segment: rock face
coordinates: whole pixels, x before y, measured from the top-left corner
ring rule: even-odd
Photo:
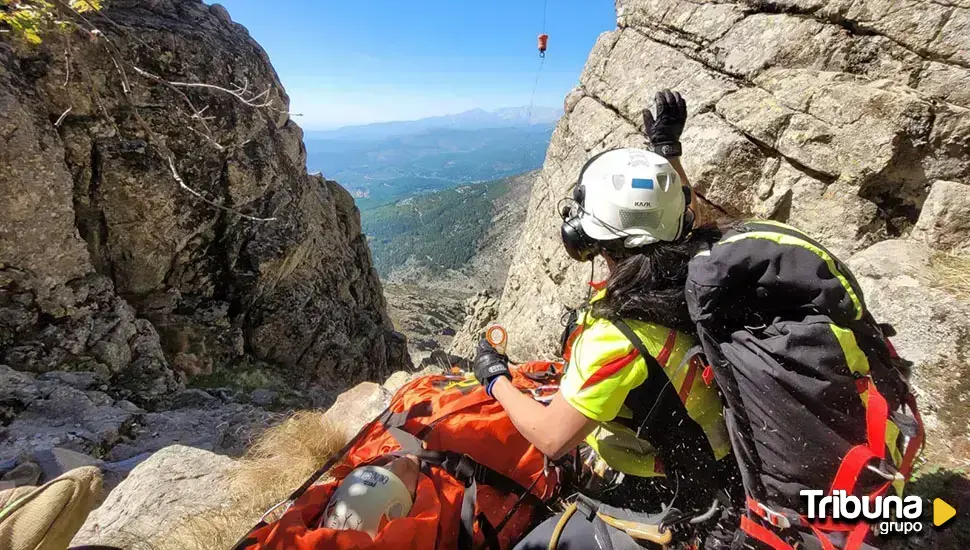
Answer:
[[[234,455],[242,453],[255,433],[278,420],[279,416],[248,405],[226,402],[201,390],[188,390],[175,394],[163,410],[154,412],[143,409],[126,400],[115,399],[107,393],[107,379],[95,373],[54,371],[39,375],[15,371],[6,365],[0,365],[0,436],[4,440],[0,450],[0,461],[17,458],[57,447],[95,456],[106,462],[126,461],[176,443]]]
[[[449,352],[460,357],[474,358],[477,345],[486,328],[498,317],[499,300],[488,290],[480,292],[466,302],[466,314],[464,324],[452,342]]]
[[[956,253],[970,251],[970,186],[948,181],[936,181],[932,186],[913,231],[912,237],[934,247]]]
[[[905,240],[889,240],[877,244],[852,256],[847,262],[863,289],[867,305],[877,319],[890,321],[898,333],[892,340],[900,355],[915,363],[913,381],[928,434],[924,457],[932,464],[958,468],[970,467],[970,417],[967,403],[970,398],[970,330],[970,298],[965,288],[970,278],[970,262],[962,261],[963,279],[949,279],[946,262],[960,261],[934,251],[924,244]]]
[[[565,100],[565,114],[554,132],[542,172],[533,188],[529,212],[499,307],[499,319],[510,331],[510,355],[518,360],[553,356],[564,310],[584,299],[590,267],[570,261],[559,244],[556,202],[568,194],[584,162],[595,153],[618,146],[644,146],[641,112],[661,88],[675,88],[687,98],[691,114],[684,135],[684,164],[690,178],[709,205],[730,216],[757,216],[791,223],[811,233],[844,258],[886,238],[917,236],[945,250],[962,250],[966,244],[965,197],[970,178],[970,76],[970,4],[917,1],[891,5],[873,0],[853,1],[780,0],[765,2],[697,2],[682,0],[617,0],[618,28],[600,36],[581,75],[580,84]]]
[[[411,359],[416,367],[425,363],[433,352],[448,348],[457,330],[461,327],[465,313],[465,301],[469,296],[468,292],[444,288],[429,288],[422,285],[386,283],[384,287],[387,304],[388,313],[395,327],[407,337],[408,349]]]
[[[291,380],[312,381],[335,392],[365,379],[380,379],[408,362],[403,340],[392,330],[353,199],[339,184],[306,174],[302,132],[288,114],[288,99],[264,51],[219,7],[192,0],[116,0],[100,14],[76,22],[77,28],[47,37],[41,46],[27,46],[0,34],[0,187],[5,191],[0,201],[0,361],[19,371],[83,370],[105,377],[115,397],[151,404],[197,375],[228,368],[245,357],[274,365]]]

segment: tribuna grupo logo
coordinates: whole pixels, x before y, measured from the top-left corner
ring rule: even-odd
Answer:
[[[836,491],[830,495],[825,495],[823,490],[801,490],[800,495],[807,499],[808,507],[807,516],[809,520],[835,520],[845,522],[855,522],[864,521],[876,526],[880,534],[884,535],[893,533],[906,534],[922,532],[923,526],[920,520],[923,513],[923,499],[917,496],[907,496],[903,498],[896,496],[863,496],[847,495],[845,490]]]

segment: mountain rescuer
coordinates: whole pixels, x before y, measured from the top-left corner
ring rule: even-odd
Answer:
[[[578,261],[590,261],[602,255],[610,272],[605,282],[593,284],[596,292],[584,308],[572,313],[561,343],[566,367],[559,390],[545,407],[511,385],[507,358],[482,338],[474,364],[476,378],[507,412],[515,427],[546,456],[556,459],[585,441],[593,453],[590,460],[599,474],[610,469],[621,481],[606,494],[597,496],[603,503],[643,512],[664,510],[664,525],[695,525],[689,536],[710,541],[731,536],[738,523],[725,515],[738,508],[739,483],[729,454],[730,445],[716,388],[706,380],[685,298],[686,267],[689,260],[719,238],[718,230],[698,226],[693,194],[678,158],[683,150],[679,141],[686,119],[686,104],[679,94],[665,90],[656,95],[657,115],[644,111],[645,131],[655,151],[634,148],[616,149],[595,155],[582,169],[569,206],[563,209],[562,239],[569,256]],[[594,522],[569,518],[556,536],[578,548],[596,548]],[[544,548],[558,520],[554,517],[527,537],[522,548],[538,543]]]
[[[526,537],[523,548],[546,539],[548,548],[565,539],[577,547],[601,547],[606,524],[666,545],[675,533],[707,548],[738,548],[872,550],[872,517],[814,515],[808,495],[862,496],[874,501],[903,494],[926,435],[909,378],[912,364],[898,355],[889,338],[896,333],[890,325],[878,322],[867,307],[863,291],[848,267],[821,243],[795,228],[773,220],[749,220],[719,227],[699,224],[688,196],[694,196],[677,160],[687,107],[677,94],[665,91],[657,95],[657,116],[644,113],[645,130],[655,150],[617,149],[594,156],[581,170],[570,207],[562,212],[561,240],[570,257],[583,262],[602,255],[609,269],[608,279],[563,336],[566,366],[559,391],[544,408],[508,383],[508,359],[482,340],[475,362],[476,377],[502,406],[522,436],[553,459],[584,440],[600,461],[624,475],[613,495],[578,498],[560,519],[552,518]],[[653,479],[662,472],[675,495],[659,514],[661,529],[648,534],[649,518],[617,512],[660,502]],[[594,473],[607,471],[594,461]]]

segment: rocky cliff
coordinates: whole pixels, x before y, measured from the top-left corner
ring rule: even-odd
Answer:
[[[509,328],[511,357],[519,359],[554,356],[562,313],[585,298],[590,266],[571,261],[561,249],[556,201],[567,196],[584,161],[594,153],[617,146],[644,146],[641,112],[661,88],[675,88],[687,98],[690,115],[683,139],[685,169],[713,214],[762,217],[791,223],[814,235],[844,258],[864,250],[854,262],[876,315],[901,327],[900,351],[918,362],[916,378],[925,406],[930,412],[958,408],[966,392],[945,381],[956,372],[967,372],[966,282],[970,267],[953,254],[970,250],[970,2],[848,0],[832,2],[793,0],[743,2],[656,0],[617,0],[618,28],[600,36],[582,73],[579,86],[569,94],[531,198],[528,216],[498,309],[498,318]],[[960,464],[970,461],[970,442],[965,417],[932,420],[931,449]],[[937,277],[941,265],[956,265],[957,277]]]
[[[288,99],[265,53],[221,6],[190,0],[113,0],[100,12],[75,13],[59,6],[68,28],[50,32],[38,46],[18,42],[11,33],[0,34],[0,294],[0,363],[26,372],[83,371],[97,374],[113,396],[151,405],[200,374],[232,370],[241,364],[262,364],[290,382],[332,393],[366,379],[380,379],[408,360],[402,337],[393,332],[353,199],[339,184],[306,174],[302,132],[288,112]]]

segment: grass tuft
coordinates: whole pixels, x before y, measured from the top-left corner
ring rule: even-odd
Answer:
[[[930,275],[932,285],[938,287],[964,301],[970,301],[970,258],[949,254],[940,253],[933,256],[930,262],[931,266]]]

